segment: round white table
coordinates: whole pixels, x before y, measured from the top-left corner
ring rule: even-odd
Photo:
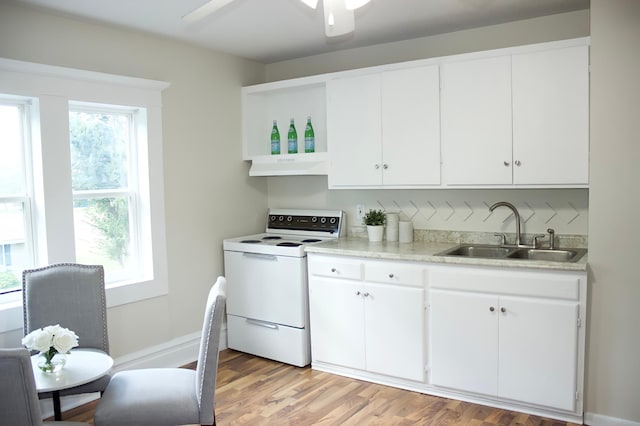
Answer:
[[[39,369],[37,364],[40,359],[40,355],[35,355],[31,357],[31,361],[34,373],[37,392],[51,392],[53,399],[55,420],[61,420],[60,397],[59,391],[65,389],[81,385],[92,381],[103,376],[110,371],[113,365],[113,359],[107,354],[99,350],[87,349],[73,349],[71,353],[66,355],[66,364],[60,372],[56,373],[44,373]]]

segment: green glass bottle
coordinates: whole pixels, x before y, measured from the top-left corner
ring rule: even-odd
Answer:
[[[280,154],[280,136],[279,131],[277,125],[277,121],[273,119],[273,125],[271,133],[271,154],[274,155]]]
[[[305,147],[305,153],[311,153],[315,152],[315,142],[314,131],[311,122],[311,116],[307,117],[307,121],[304,135]]]
[[[297,153],[298,151],[298,146],[297,131],[296,131],[293,118],[291,118],[290,122],[290,126],[288,132],[288,153],[290,154]]]

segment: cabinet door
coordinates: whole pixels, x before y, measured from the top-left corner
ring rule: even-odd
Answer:
[[[580,46],[542,52],[514,55],[512,60],[513,92],[514,184],[588,184],[589,138],[589,95],[588,46]]]
[[[431,352],[431,384],[490,395],[496,395],[498,387],[498,300],[496,296],[462,292],[454,292],[442,290],[430,290],[430,324],[431,338],[429,347]]]
[[[571,411],[575,411],[575,393],[577,389],[578,304],[574,302],[567,302],[510,297],[500,297],[499,354],[499,396],[507,398]]]
[[[365,292],[365,321],[366,363],[368,371],[419,381],[424,381],[424,334],[424,289],[378,284],[367,284]]]
[[[443,177],[447,185],[472,185],[511,184],[512,180],[511,71],[510,56],[451,63],[447,63],[442,66],[442,118]]]
[[[439,111],[439,74],[437,65],[384,72],[381,76],[383,181],[384,185],[436,185],[440,183],[440,134]]]
[[[311,277],[309,284],[310,304],[310,323],[312,354],[312,360],[361,369],[365,369],[364,310],[362,292],[362,283],[341,280],[316,277]]]
[[[329,159],[329,187],[382,185],[381,144],[380,75],[369,75],[359,77],[336,79],[327,82],[327,128]]]

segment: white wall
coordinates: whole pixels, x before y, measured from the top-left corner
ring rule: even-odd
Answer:
[[[640,424],[640,309],[640,276],[638,268],[638,244],[640,237],[640,0],[591,0],[592,53],[591,58],[591,180],[590,194],[589,255],[590,274],[589,287],[591,304],[589,314],[587,394],[586,406],[589,411],[602,415],[632,420]]]
[[[248,164],[241,160],[240,86],[264,81],[264,66],[234,57],[123,29],[75,20],[29,8],[0,2],[0,57],[170,82],[171,86],[163,93],[163,133],[166,230],[168,253],[169,295],[110,309],[108,315],[112,356],[118,357],[164,343],[200,330],[207,291],[223,270],[221,242],[223,238],[258,231],[263,228],[266,205],[266,183],[262,180],[248,178]],[[21,329],[0,334],[0,346],[20,345]]]

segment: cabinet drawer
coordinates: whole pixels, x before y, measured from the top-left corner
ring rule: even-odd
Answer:
[[[579,300],[581,283],[586,278],[586,274],[561,271],[550,272],[536,271],[508,271],[497,269],[485,269],[470,267],[434,267],[429,268],[429,284],[431,288],[492,293],[538,297],[548,297],[569,300]]]
[[[367,262],[365,266],[365,281],[372,282],[376,282],[392,284],[399,284],[420,287],[424,285],[424,269],[422,265],[397,262]]]
[[[363,274],[363,265],[361,261],[330,257],[326,257],[310,256],[308,259],[308,267],[310,275],[357,280],[362,280]]]

